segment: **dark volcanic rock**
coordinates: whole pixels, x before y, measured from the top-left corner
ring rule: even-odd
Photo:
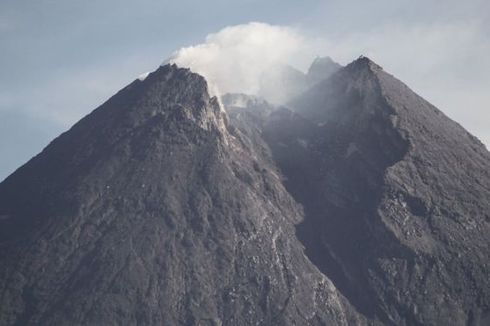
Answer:
[[[361,58],[340,70],[327,59],[313,65],[315,85],[289,103],[291,108],[277,108],[260,99],[241,94],[228,94],[222,98],[227,110],[226,115],[215,98],[208,95],[206,80],[198,75],[171,65],[161,67],[142,81],[133,82],[54,141],[47,148],[0,184],[0,325],[124,325],[128,324],[171,325],[486,325],[490,324],[490,212],[490,154],[476,138],[368,59]]]
[[[302,220],[301,210],[282,185],[264,142],[228,125],[216,99],[209,97],[205,79],[187,70],[168,65],[151,74],[143,81],[135,81],[50,144],[46,149],[0,184],[0,325],[179,325],[241,325],[360,324],[362,320],[324,275],[305,257],[301,243],[295,238],[294,225]]]
[[[308,256],[360,312],[373,319],[392,325],[490,325],[490,227],[490,154],[480,142],[461,127],[370,60],[362,57],[290,103],[297,113],[284,110],[272,114],[264,130],[277,162],[286,178],[286,187],[305,208],[306,219],[298,228],[298,234],[306,246]]]

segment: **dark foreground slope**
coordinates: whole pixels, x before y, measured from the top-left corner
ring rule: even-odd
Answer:
[[[298,235],[305,245],[310,258],[359,311],[370,317],[391,325],[490,325],[490,154],[477,139],[367,58],[360,58],[290,103],[295,112],[284,109],[272,113],[263,124],[263,132],[286,179],[286,187],[305,208],[306,220],[298,227]]]
[[[135,81],[54,141],[41,153],[0,184],[0,325],[252,325],[359,324],[360,320],[329,280],[304,256],[302,245],[294,235],[294,224],[301,220],[301,210],[282,186],[261,139],[252,141],[237,129],[227,126],[226,119],[215,98],[209,98],[204,78],[174,66],[163,66],[142,81]]]

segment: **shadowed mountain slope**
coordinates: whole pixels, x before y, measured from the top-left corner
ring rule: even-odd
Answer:
[[[286,187],[305,208],[306,220],[298,227],[298,234],[306,246],[309,257],[324,272],[359,311],[370,317],[392,325],[486,325],[490,317],[490,241],[488,237],[490,218],[490,155],[482,143],[368,58],[361,57],[290,103],[295,112],[283,109],[271,114],[264,130],[277,162],[286,178]]]

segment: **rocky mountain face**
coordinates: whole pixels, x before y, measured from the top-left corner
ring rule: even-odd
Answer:
[[[262,131],[284,176],[287,189],[305,209],[305,219],[298,227],[298,236],[305,246],[308,257],[326,275],[357,310],[369,318],[390,325],[485,325],[490,323],[490,285],[488,276],[490,269],[490,241],[488,237],[490,217],[490,154],[479,141],[437,109],[415,94],[410,89],[367,58],[360,58],[290,103],[291,110],[283,109],[272,112],[263,123]]]
[[[361,58],[345,67],[335,67],[325,58],[313,64],[306,76],[314,81],[284,107],[276,107],[259,98],[230,93],[219,100],[209,96],[205,78],[173,65],[163,66],[143,80],[133,82],[54,141],[47,148],[0,184],[0,324],[9,325],[356,325],[490,325],[490,238],[490,154],[477,139],[367,58]]]
[[[0,184],[1,245],[0,272],[0,325],[163,325],[339,324],[360,323],[364,321],[333,285],[304,255],[302,245],[295,235],[294,224],[302,220],[302,210],[285,189],[263,141],[254,140],[230,125],[216,98],[209,98],[205,79],[187,70],[168,65],[160,68],[142,81],[136,80],[53,142],[41,153]]]

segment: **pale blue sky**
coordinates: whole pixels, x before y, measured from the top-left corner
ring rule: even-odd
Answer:
[[[257,21],[275,25],[291,26],[318,43],[318,55],[330,55],[344,64],[362,54],[366,54],[464,126],[486,143],[490,144],[490,111],[488,105],[490,98],[490,6],[487,1],[423,1],[419,0],[327,1],[257,0],[159,1],[149,0],[131,1],[100,0],[96,1],[50,0],[1,0],[0,8],[0,181],[36,154],[52,139],[140,74],[155,68],[174,51],[181,47],[201,42],[207,35],[227,26]]]

